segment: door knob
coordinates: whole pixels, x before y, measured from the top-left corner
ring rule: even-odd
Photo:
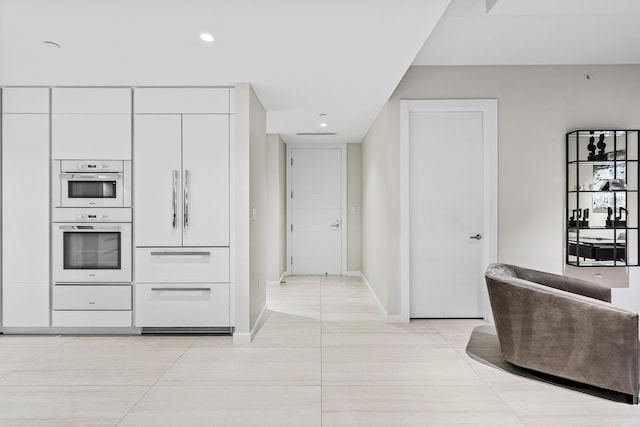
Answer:
[[[334,223],[336,224],[331,224],[330,227],[337,228],[339,228],[340,224],[340,221],[338,220]]]
[[[481,240],[482,239],[482,235],[481,234],[477,234],[473,236],[468,237],[471,239]]]

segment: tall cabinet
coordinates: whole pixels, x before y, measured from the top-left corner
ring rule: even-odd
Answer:
[[[46,88],[15,88],[2,89],[2,281],[2,325],[5,329],[15,327],[48,327],[50,323],[49,257],[49,192],[50,90]]]
[[[135,326],[150,328],[227,328],[231,327],[230,312],[230,229],[229,225],[230,191],[229,151],[231,126],[230,88],[137,88],[134,94],[135,110],[134,129],[134,195],[136,259],[135,266]]]

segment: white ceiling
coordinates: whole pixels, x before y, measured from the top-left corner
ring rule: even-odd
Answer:
[[[640,64],[640,0],[488,0],[489,13],[484,0],[454,0],[414,61],[414,65],[511,65],[534,64]]]
[[[415,65],[626,63],[640,63],[640,0],[495,0],[473,0],[0,0],[0,85],[134,85],[232,85],[238,82],[250,82],[267,111],[267,132],[282,134],[286,142],[359,142],[413,61]],[[199,33],[209,31],[217,38],[211,45],[200,41]],[[296,136],[297,132],[335,132],[336,136]],[[328,128],[319,127],[319,114],[327,113]],[[45,47],[45,39],[62,44],[60,49]]]

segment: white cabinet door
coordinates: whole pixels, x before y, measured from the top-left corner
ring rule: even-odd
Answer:
[[[198,113],[209,113],[226,114],[230,112],[230,88],[136,88],[134,92],[135,100],[135,113],[177,113],[181,114]]]
[[[89,159],[112,160],[131,160],[131,116],[127,114],[54,114],[52,120],[52,131],[53,159]]]
[[[183,246],[229,246],[229,115],[183,115]]]
[[[182,212],[181,208],[182,192],[181,151],[181,115],[135,115],[135,165],[134,170],[135,182],[135,246],[160,246],[173,247],[182,245]]]
[[[49,327],[49,282],[31,283],[10,283],[4,282],[2,286],[2,297],[3,301],[2,318],[4,327]]]
[[[53,88],[52,105],[53,114],[131,114],[132,97],[130,88],[78,88]]]
[[[2,211],[3,233],[2,237],[3,255],[3,296],[2,301],[4,326],[23,327],[48,326],[49,322],[49,119],[48,114],[4,114],[2,133]]]
[[[37,113],[48,114],[50,111],[49,92],[49,88],[33,87],[23,87],[17,88],[2,88],[2,95],[3,113]]]
[[[3,283],[34,283],[49,282],[49,150],[48,146],[49,124],[48,114],[3,114],[2,190],[3,208]]]

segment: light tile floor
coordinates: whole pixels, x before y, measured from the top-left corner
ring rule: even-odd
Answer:
[[[0,425],[201,426],[522,426],[537,427],[640,426],[640,407],[607,400],[509,374],[468,358],[465,348],[473,328],[486,323],[478,320],[421,320],[399,325],[385,324],[373,297],[359,279],[328,277],[289,277],[284,285],[269,286],[267,319],[251,345],[238,346],[227,336],[0,336]]]

